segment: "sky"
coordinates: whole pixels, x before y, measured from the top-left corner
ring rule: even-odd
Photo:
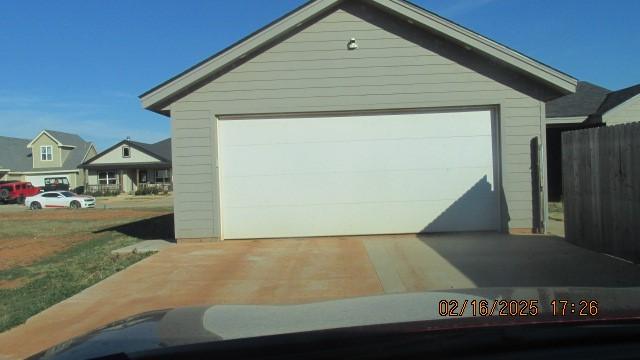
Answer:
[[[155,142],[171,136],[169,118],[142,109],[138,95],[229,45],[305,2],[301,0],[113,0],[67,0],[55,1],[7,0],[0,2],[0,135],[31,138],[44,128],[77,133],[103,150],[128,136],[137,141]],[[416,0],[412,2],[573,76],[614,90],[640,83],[640,36],[637,24],[640,0]]]

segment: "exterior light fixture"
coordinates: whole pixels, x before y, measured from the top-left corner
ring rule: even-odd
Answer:
[[[351,38],[348,43],[347,46],[348,50],[354,50],[358,49],[358,45],[356,40],[355,38]]]

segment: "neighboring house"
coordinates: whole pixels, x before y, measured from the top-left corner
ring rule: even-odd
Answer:
[[[79,166],[85,171],[86,189],[89,192],[107,189],[123,192],[134,192],[143,186],[160,187],[166,190],[171,190],[171,138],[152,144],[147,144],[126,139],[87,160]]]
[[[548,102],[546,107],[547,123],[547,140],[548,192],[550,201],[562,201],[562,165],[561,134],[566,131],[601,126],[607,126],[640,121],[640,84],[617,91],[612,91],[585,81],[580,81],[575,93]]]
[[[318,0],[309,3],[140,96],[144,108],[172,118],[175,233],[177,239],[229,239],[492,230],[529,233],[540,228],[546,219],[545,189],[537,184],[545,167],[536,168],[533,159],[540,157],[537,141],[544,145],[545,103],[575,91],[578,80],[408,2],[399,0]]]
[[[0,163],[5,170],[0,170],[0,180],[11,180],[30,181],[34,186],[43,187],[48,178],[66,178],[72,190],[84,184],[84,174],[77,168],[82,162],[97,153],[93,144],[84,140],[79,135],[50,130],[42,130],[33,140],[0,136]]]

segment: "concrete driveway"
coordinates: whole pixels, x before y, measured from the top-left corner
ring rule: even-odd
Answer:
[[[120,318],[150,310],[181,306],[212,304],[285,304],[389,293],[477,287],[614,286],[640,286],[640,267],[608,256],[576,247],[557,237],[531,236],[513,236],[490,233],[459,234],[345,237],[302,239],[230,241],[221,243],[181,244],[154,255],[29,319],[27,323],[0,335],[0,357],[21,358]]]

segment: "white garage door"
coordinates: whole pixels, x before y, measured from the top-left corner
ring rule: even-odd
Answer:
[[[492,128],[492,112],[487,110],[438,113],[294,118],[238,119],[221,120],[219,124],[222,232],[225,239],[431,232],[485,230],[499,229],[499,202],[494,180],[495,144]]]

